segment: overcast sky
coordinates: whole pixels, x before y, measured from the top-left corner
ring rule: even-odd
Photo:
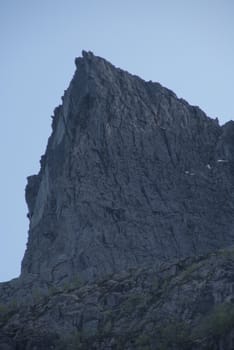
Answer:
[[[0,282],[19,276],[21,262],[26,245],[28,228],[27,211],[24,198],[24,190],[26,183],[26,177],[39,171],[39,160],[45,149],[51,130],[51,116],[55,107],[61,103],[60,99],[74,72],[74,58],[80,55],[83,48],[107,59],[117,66],[148,80],[158,81],[192,104],[200,106],[210,117],[218,117],[221,123],[234,118],[234,0],[228,0],[51,0],[0,0],[0,77],[1,131],[0,214]]]

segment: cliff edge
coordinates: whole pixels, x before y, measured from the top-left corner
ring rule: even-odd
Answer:
[[[76,59],[76,70],[72,80],[62,99],[62,104],[55,109],[52,124],[52,131],[38,175],[29,176],[26,191],[26,200],[28,205],[29,231],[28,242],[19,279],[0,284],[0,345],[2,350],[87,349],[233,349],[234,309],[233,275],[234,209],[234,122],[230,121],[221,127],[217,121],[210,118],[198,107],[192,106],[158,83],[148,82],[115,67],[110,63],[90,52],[82,52],[83,56]]]
[[[26,192],[30,222],[28,246],[22,263],[22,276],[35,275],[40,279],[58,283],[76,276],[82,279],[91,281],[111,273],[187,256],[204,254],[216,249],[234,244],[233,153],[234,122],[230,122],[221,128],[216,121],[209,118],[197,107],[191,106],[172,92],[157,83],[147,82],[115,67],[107,61],[84,51],[82,58],[76,59],[76,72],[62,99],[63,104],[55,109],[52,126],[53,130],[44,156],[41,161],[41,169],[38,175],[29,177]]]

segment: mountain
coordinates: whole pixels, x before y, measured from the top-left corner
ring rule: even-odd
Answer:
[[[55,109],[52,124],[52,132],[42,159],[40,173],[29,177],[26,189],[26,200],[28,205],[29,233],[27,248],[22,263],[20,278],[0,285],[1,300],[0,313],[0,345],[3,350],[48,349],[234,349],[234,294],[233,283],[234,247],[234,122],[230,121],[221,127],[217,121],[208,117],[198,107],[192,106],[158,83],[148,82],[115,67],[107,61],[88,52],[83,52],[83,57],[75,59],[76,70],[72,80],[62,99],[62,104]]]

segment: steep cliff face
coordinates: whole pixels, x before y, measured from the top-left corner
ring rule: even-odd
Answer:
[[[77,277],[82,280],[93,281],[108,274],[187,256],[203,254],[215,249],[233,244],[234,236],[233,147],[234,123],[230,122],[221,128],[216,121],[209,118],[197,107],[192,106],[158,83],[146,82],[115,67],[103,59],[85,51],[82,58],[76,59],[77,69],[69,87],[65,92],[62,105],[55,109],[53,118],[52,131],[45,154],[41,160],[41,169],[38,175],[29,177],[26,192],[30,222],[28,246],[22,264],[22,280],[34,275],[38,279],[59,284]]]
[[[29,177],[26,192],[30,224],[27,249],[22,264],[21,278],[0,285],[0,350],[71,350],[75,349],[120,350],[124,349],[181,350],[232,350],[234,346],[234,248],[234,121],[219,127],[218,122],[209,118],[197,107],[192,106],[158,83],[146,82],[115,67],[103,59],[85,51],[82,58],[76,59],[77,70],[62,99],[62,105],[55,109],[52,124],[52,131],[45,154],[41,159],[40,173]]]

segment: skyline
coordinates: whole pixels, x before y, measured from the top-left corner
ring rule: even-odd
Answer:
[[[116,66],[135,74],[146,80],[157,81],[193,105],[197,105],[210,117],[219,118],[221,125],[234,117],[233,95],[234,65],[234,46],[233,42],[234,24],[234,5],[231,0],[219,1],[189,1],[181,0],[173,5],[170,0],[148,1],[143,4],[136,4],[132,0],[125,2],[121,0],[116,5],[105,0],[99,2],[81,1],[37,1],[22,0],[20,4],[15,0],[3,0],[0,5],[0,36],[2,48],[0,71],[1,82],[0,87],[0,96],[2,104],[2,119],[1,158],[2,162],[1,183],[1,206],[2,218],[1,223],[0,282],[16,277],[19,273],[27,239],[28,221],[26,217],[27,210],[24,198],[24,190],[26,183],[26,177],[39,172],[39,160],[45,150],[48,138],[51,132],[51,116],[55,107],[61,103],[61,98],[75,71],[74,58],[81,55],[83,49],[106,59]]]

